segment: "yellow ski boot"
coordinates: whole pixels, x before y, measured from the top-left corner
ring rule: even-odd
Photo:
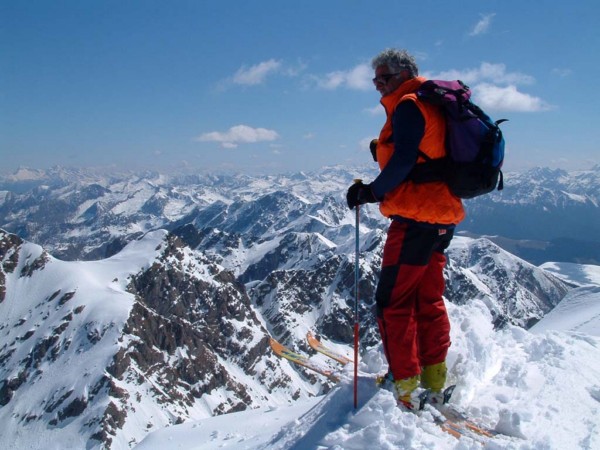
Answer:
[[[427,402],[434,405],[438,404],[442,404],[445,402],[443,389],[446,382],[447,370],[446,361],[440,363],[428,366],[424,366],[422,369],[421,378],[421,386],[428,391]]]

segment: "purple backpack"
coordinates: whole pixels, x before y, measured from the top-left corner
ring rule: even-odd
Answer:
[[[411,173],[410,179],[417,183],[445,180],[454,195],[466,199],[489,193],[495,189],[503,190],[503,176],[501,170],[504,158],[505,141],[498,126],[504,119],[495,122],[475,104],[470,101],[471,90],[460,80],[452,81],[428,80],[424,82],[416,92],[417,97],[421,100],[441,107],[446,118],[446,157],[437,159],[432,159],[422,152],[418,152],[427,162],[417,164]]]

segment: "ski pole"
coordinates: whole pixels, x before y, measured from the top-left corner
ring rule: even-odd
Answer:
[[[358,370],[359,336],[359,311],[358,307],[359,301],[359,236],[360,214],[360,206],[357,204],[355,214],[355,294],[354,317],[354,398],[354,409],[356,410],[358,406]],[[360,179],[355,179],[353,183],[359,183],[363,181]]]

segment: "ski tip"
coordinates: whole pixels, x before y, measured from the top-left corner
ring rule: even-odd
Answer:
[[[352,360],[344,355],[336,351],[326,347],[322,342],[313,335],[311,331],[308,331],[306,337],[309,344],[311,348],[327,356],[344,365],[352,362]]]
[[[272,337],[270,335],[269,340],[269,344],[272,350],[274,350],[276,353],[284,348],[282,344],[281,344],[276,340]]]
[[[322,345],[319,339],[316,338],[314,334],[310,331],[308,331],[306,335],[306,337],[307,341],[312,348],[316,350],[318,347]]]

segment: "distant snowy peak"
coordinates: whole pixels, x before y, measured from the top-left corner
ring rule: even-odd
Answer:
[[[493,195],[497,200],[502,198],[506,201],[517,200],[528,203],[551,202],[558,204],[565,201],[582,202],[590,202],[597,207],[600,202],[600,169],[598,165],[589,170],[568,172],[560,169],[536,168],[520,173],[505,173],[505,191]]]
[[[46,178],[47,174],[45,171],[37,169],[32,169],[24,167],[19,167],[16,171],[11,174],[3,176],[3,179],[8,182],[18,182],[29,181],[42,180]]]
[[[445,295],[454,303],[463,304],[476,298],[484,301],[490,310],[497,326],[510,322],[527,328],[536,322],[557,305],[571,287],[561,279],[505,251],[486,238],[474,239],[456,236],[448,251],[450,261],[446,269],[447,287]]]
[[[320,234],[338,244],[331,236],[334,227],[352,223],[343,199],[345,191],[354,178],[373,179],[378,173],[374,165],[355,168],[337,166],[324,168],[319,172],[257,176],[238,174],[192,174],[168,175],[148,172],[119,174],[113,170],[52,168],[45,171],[23,171],[21,175],[0,177],[0,226],[48,249],[56,256],[65,259],[95,259],[110,255],[127,241],[138,237],[148,230],[162,228],[172,229],[192,222],[200,229],[213,228],[242,235],[246,239],[262,239],[265,234],[281,233],[289,230],[301,232],[321,228]],[[595,168],[588,171],[572,172],[537,168],[525,173],[506,173],[504,190],[466,202],[468,215],[460,228],[479,234],[493,234],[515,239],[551,239],[559,237],[598,235],[600,224],[600,170]],[[376,209],[363,208],[364,223],[384,223]]]

